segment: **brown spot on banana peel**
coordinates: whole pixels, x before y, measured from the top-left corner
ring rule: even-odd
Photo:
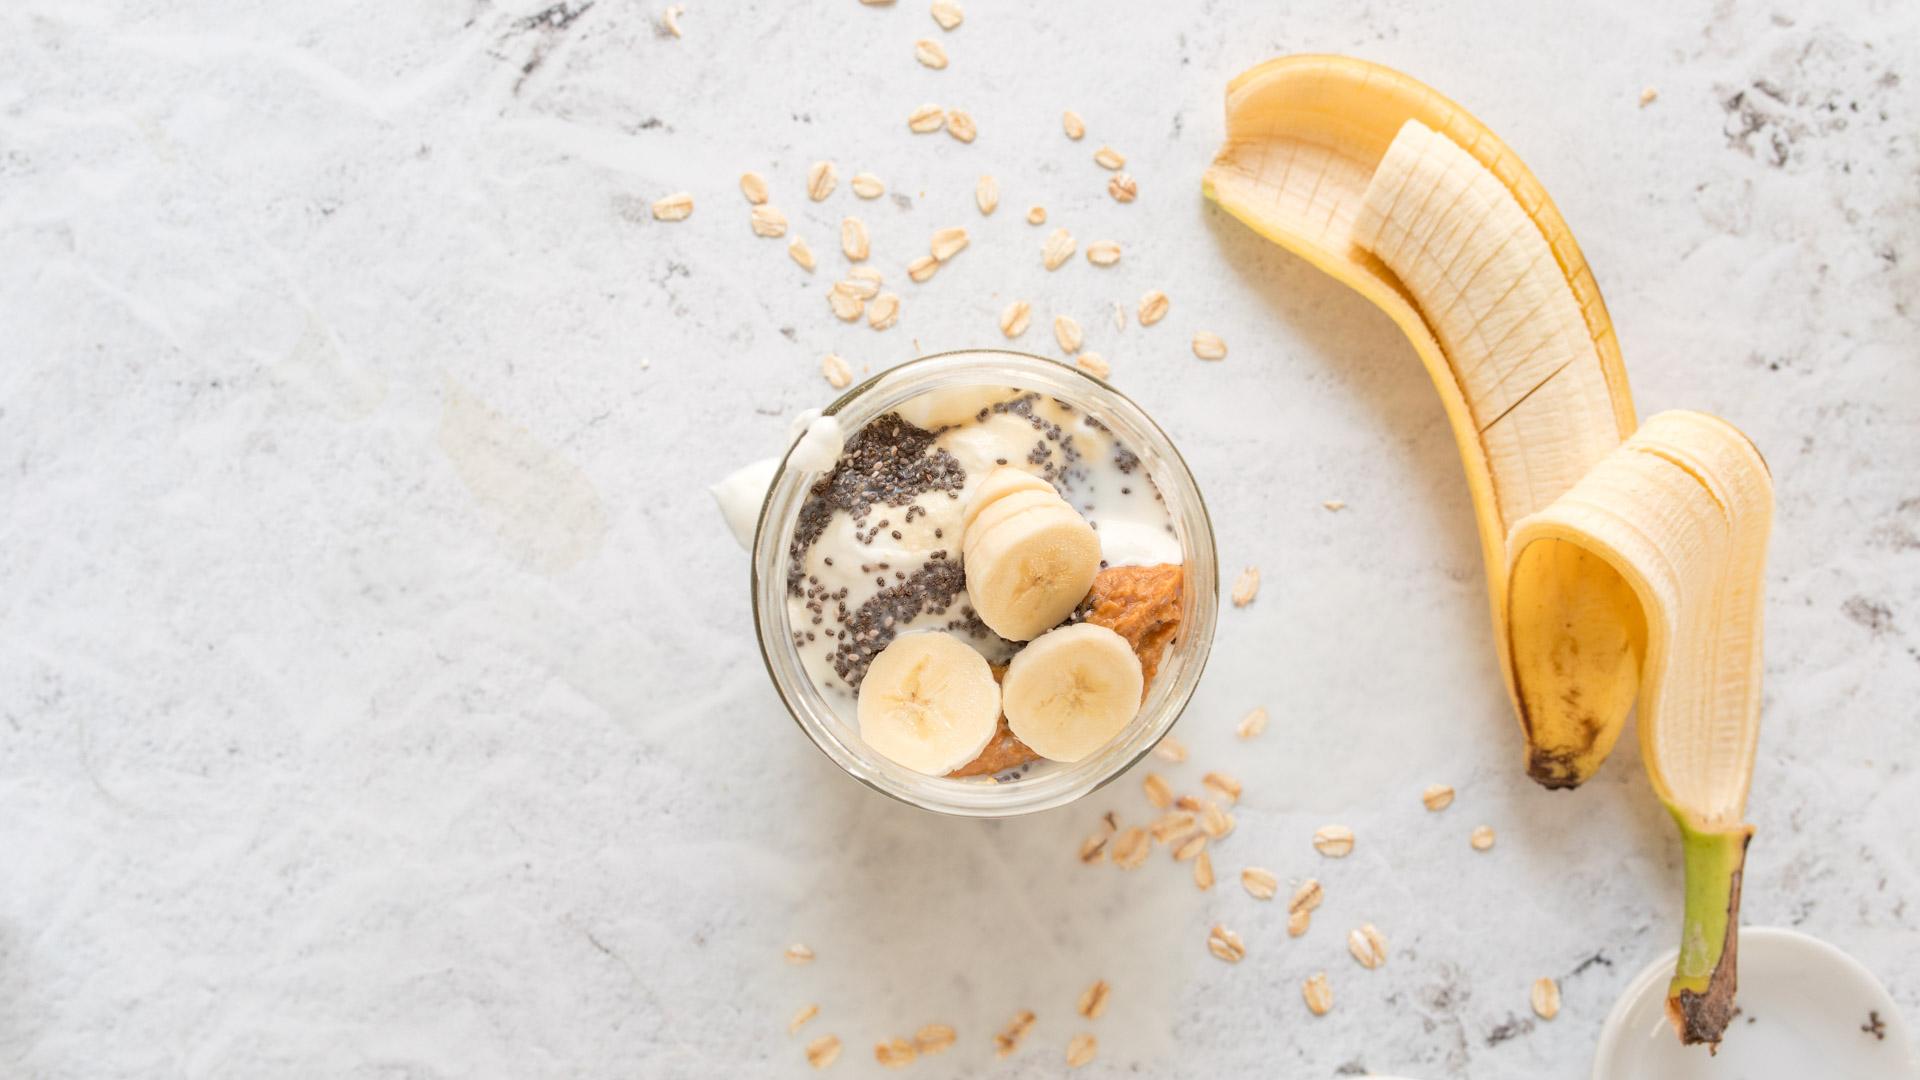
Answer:
[[[1752,827],[1746,827],[1739,844],[1739,867],[1732,871],[1725,910],[1726,920],[1719,957],[1707,979],[1704,992],[1688,988],[1670,989],[1665,1014],[1685,1045],[1707,1044],[1711,1053],[1717,1053],[1717,1046],[1736,1012],[1738,927],[1745,854],[1752,835]]]

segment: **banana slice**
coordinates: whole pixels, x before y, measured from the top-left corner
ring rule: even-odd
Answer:
[[[1141,707],[1145,685],[1141,663],[1125,639],[1111,629],[1087,622],[1047,631],[1012,658],[1002,684],[1003,704],[1011,730],[1024,743],[1046,758],[1066,762],[1078,761],[1097,751],[1125,728]]]
[[[1054,492],[1050,482],[1023,469],[1012,466],[1001,466],[992,470],[975,490],[963,512],[963,526],[971,527],[979,512],[996,500],[1020,491]]]
[[[935,431],[972,420],[984,409],[1017,396],[1019,391],[1006,387],[963,386],[929,391],[897,406],[895,412],[910,424],[928,431]]]
[[[1000,713],[1000,689],[985,658],[962,640],[945,632],[922,632],[896,638],[872,662],[860,687],[856,710],[862,739],[875,751],[902,766],[924,774],[943,776],[975,759],[995,734]]]
[[[1064,621],[1087,594],[1099,569],[1101,549],[1098,537],[1084,518],[1043,480],[1007,466],[990,473],[964,513],[969,516],[961,542],[969,600],[982,621],[1001,637],[1014,641],[1028,641]]]
[[[1024,490],[1011,493],[978,510],[971,521],[965,523],[962,542],[963,554],[972,547],[974,541],[1021,514],[1037,510],[1058,514],[1072,511],[1050,487],[1045,490]]]

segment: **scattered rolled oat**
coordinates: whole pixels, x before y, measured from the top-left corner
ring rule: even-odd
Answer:
[[[884,330],[894,326],[897,322],[901,305],[900,298],[893,292],[884,292],[877,296],[867,308],[867,317],[870,327],[876,330]]]
[[[1139,827],[1131,827],[1119,834],[1110,846],[1111,858],[1114,864],[1124,869],[1136,869],[1143,865],[1151,850],[1151,842],[1145,830]]]
[[[1470,844],[1476,850],[1483,852],[1489,850],[1495,843],[1495,832],[1490,826],[1482,825],[1475,828],[1470,835]]]
[[[930,252],[934,258],[941,262],[947,261],[969,245],[969,237],[966,229],[962,227],[950,227],[938,230],[933,234],[930,244]]]
[[[1302,910],[1290,911],[1288,919],[1288,931],[1290,936],[1295,937],[1301,936],[1310,928],[1311,910]]]
[[[1194,861],[1193,874],[1195,884],[1197,888],[1204,891],[1212,888],[1215,882],[1210,854],[1203,850]]]
[[[1445,809],[1454,801],[1455,791],[1451,786],[1443,784],[1435,784],[1427,787],[1422,794],[1422,801],[1428,811],[1437,812]]]
[[[826,1035],[812,1040],[806,1047],[805,1051],[808,1062],[816,1069],[823,1069],[833,1064],[840,1054],[841,1046],[839,1038],[834,1035]]]
[[[664,10],[662,17],[662,23],[665,30],[675,39],[683,37],[679,21],[685,10],[684,6],[676,4],[668,7]]]
[[[1346,503],[1342,500],[1324,500],[1322,506],[1330,512],[1338,512],[1346,508]]]
[[[1203,853],[1208,842],[1209,838],[1205,832],[1195,832],[1183,840],[1174,847],[1171,854],[1175,861],[1187,861]]]
[[[817,202],[823,201],[830,195],[837,183],[837,170],[832,161],[815,161],[809,168],[807,178],[807,190],[810,200]]]
[[[861,3],[868,6],[882,6],[892,4],[895,0],[860,0]]]
[[[865,301],[858,297],[839,288],[840,282],[828,292],[829,302],[836,317],[843,321],[850,322],[859,318],[865,309]]]
[[[1157,819],[1148,827],[1151,835],[1156,842],[1166,843],[1176,837],[1187,835],[1194,827],[1195,818],[1193,813],[1181,810],[1170,810]]]
[[[940,106],[932,104],[924,104],[913,111],[909,116],[908,123],[911,132],[924,134],[939,131],[946,123],[946,114]]]
[[[1116,331],[1125,331],[1127,324],[1127,318],[1124,305],[1117,301],[1113,302],[1114,323]]]
[[[950,0],[936,0],[931,7],[932,18],[944,31],[952,31],[961,25],[964,17],[963,10]]]
[[[1234,817],[1213,803],[1208,803],[1200,818],[1202,833],[1213,839],[1220,839],[1232,832],[1235,825]]]
[[[1010,339],[1020,336],[1027,328],[1030,322],[1030,304],[1023,300],[1017,300],[1012,302],[1003,310],[999,325],[1004,336]]]
[[[1107,379],[1112,375],[1111,367],[1098,353],[1089,351],[1082,353],[1074,359],[1076,367],[1098,378]]]
[[[1383,966],[1387,960],[1387,944],[1382,934],[1369,922],[1350,932],[1348,940],[1349,951],[1362,967],[1371,970]]]
[[[913,1043],[915,1050],[920,1054],[930,1054],[942,1052],[953,1046],[957,1038],[957,1034],[953,1026],[942,1024],[928,1024],[919,1029],[914,1036]]]
[[[964,143],[972,143],[977,135],[977,127],[969,112],[956,109],[949,112],[947,116],[947,131],[953,138]]]
[[[874,276],[850,275],[849,278],[836,282],[832,287],[833,291],[862,300],[870,300],[879,294],[880,282]]]
[[[789,1035],[796,1034],[808,1022],[818,1014],[819,1008],[817,1004],[808,1004],[797,1011],[791,1020],[789,1026]]]
[[[1224,359],[1227,354],[1227,347],[1223,339],[1212,333],[1204,331],[1195,332],[1192,342],[1192,351],[1197,358],[1204,360],[1215,361]]]
[[[1211,929],[1208,940],[1209,951],[1216,957],[1229,963],[1237,963],[1244,958],[1246,952],[1244,944],[1238,935],[1217,923]]]
[[[1071,316],[1061,315],[1056,317],[1053,324],[1056,340],[1062,350],[1070,355],[1080,352],[1083,341],[1083,333],[1078,323]]]
[[[1090,864],[1099,861],[1104,856],[1106,847],[1110,837],[1109,833],[1102,831],[1090,835],[1082,842],[1079,852],[1080,861]]]
[[[750,219],[752,231],[758,236],[775,238],[785,235],[787,228],[787,219],[780,210],[769,204],[763,204],[752,207]]]
[[[1036,205],[1031,207],[1027,213],[1026,218],[1027,222],[1031,225],[1040,225],[1045,223],[1047,219],[1047,213],[1044,207]]]
[[[1260,573],[1257,567],[1246,567],[1236,581],[1231,593],[1231,601],[1235,607],[1244,607],[1251,603],[1257,595],[1260,584]]]
[[[1122,169],[1126,160],[1124,156],[1108,146],[1102,146],[1094,155],[1095,162],[1105,169],[1116,171]]]
[[[1084,137],[1086,128],[1082,117],[1076,112],[1072,110],[1065,110],[1062,119],[1064,132],[1071,139],[1076,141]]]
[[[1552,1021],[1560,1011],[1560,992],[1555,980],[1543,976],[1532,984],[1530,994],[1531,1005],[1534,1012],[1544,1020]]]
[[[1236,732],[1241,739],[1251,739],[1263,733],[1269,723],[1269,715],[1265,707],[1257,707],[1246,715],[1237,725]]]
[[[923,283],[931,278],[939,269],[940,261],[932,255],[928,254],[917,258],[908,264],[908,276],[914,283]]]
[[[1047,238],[1043,245],[1043,263],[1048,270],[1056,270],[1072,256],[1076,247],[1076,242],[1068,230],[1063,227],[1054,230]]]
[[[869,255],[869,240],[867,228],[860,219],[853,217],[843,218],[840,229],[840,235],[843,252],[850,261],[857,262],[864,261]]]
[[[1163,737],[1158,745],[1154,749],[1154,755],[1164,760],[1175,763],[1185,762],[1188,757],[1188,752],[1184,745],[1171,735]]]
[[[1344,857],[1352,851],[1355,843],[1353,831],[1348,827],[1340,825],[1326,825],[1314,832],[1313,845],[1322,855],[1335,858]]]
[[[1322,972],[1317,972],[1306,979],[1302,987],[1303,997],[1309,1010],[1316,1016],[1326,1015],[1332,1005],[1332,992],[1326,974]]]
[[[1170,301],[1166,294],[1159,290],[1151,290],[1141,297],[1138,307],[1138,317],[1142,327],[1154,325],[1166,316],[1170,306]]]
[[[1089,262],[1094,265],[1103,267],[1115,265],[1120,260],[1122,253],[1121,246],[1115,241],[1097,241],[1089,244],[1086,250],[1086,256]]]
[[[913,1043],[906,1039],[897,1037],[886,1042],[876,1043],[874,1051],[875,1060],[887,1068],[902,1068],[912,1063],[918,1055]]]
[[[991,215],[997,207],[999,199],[999,186],[995,177],[989,174],[984,174],[977,180],[975,192],[976,203],[982,215]]]
[[[1081,1033],[1073,1036],[1068,1045],[1066,1053],[1066,1062],[1069,1068],[1077,1068],[1091,1063],[1097,1057],[1097,1041],[1091,1033]]]
[[[1181,810],[1197,814],[1204,810],[1206,801],[1192,795],[1183,794],[1176,799],[1175,806]]]
[[[1215,771],[1204,774],[1202,784],[1229,804],[1237,803],[1242,790],[1240,781],[1224,773]]]
[[[1116,201],[1124,204],[1133,202],[1137,197],[1137,183],[1128,173],[1120,173],[1109,179],[1107,187],[1108,194]]]
[[[1157,773],[1148,773],[1143,780],[1143,789],[1148,799],[1156,808],[1164,810],[1172,804],[1173,794],[1167,781]],[[1059,320],[1056,320],[1056,331],[1059,331]],[[1063,339],[1061,347],[1066,348],[1066,343]],[[1068,347],[1067,352],[1076,351]]]
[[[885,193],[885,184],[880,178],[869,172],[856,173],[850,182],[850,186],[857,196],[864,199],[876,199]]]
[[[844,389],[852,382],[852,373],[850,367],[845,360],[836,354],[829,353],[823,358],[821,368],[823,375],[834,389]]]
[[[948,59],[944,49],[939,43],[930,39],[921,39],[915,42],[915,57],[922,65],[935,70],[945,69],[948,65]]]
[[[684,220],[690,216],[694,207],[693,197],[687,192],[678,192],[658,199],[651,204],[651,213],[656,220],[668,222]]]
[[[789,240],[788,253],[794,262],[810,273],[815,269],[816,261],[811,249],[802,238],[796,236]]]
[[[1241,872],[1241,881],[1246,891],[1256,899],[1270,902],[1277,894],[1278,879],[1273,873],[1262,868],[1248,867]]]
[[[1002,1058],[1009,1056],[1017,1049],[1019,1044],[1034,1024],[1036,1017],[1032,1010],[1020,1010],[1003,1030],[995,1035],[996,1056]]]
[[[756,172],[749,171],[742,174],[739,181],[739,187],[744,197],[752,204],[757,205],[765,203],[768,198],[768,187],[764,178]]]
[[[788,947],[784,954],[787,961],[792,964],[803,964],[811,962],[815,957],[814,951],[804,944],[797,943]]]
[[[1648,86],[1642,90],[1639,96],[1639,105],[1643,108],[1653,103],[1659,97],[1659,91],[1655,88]]]
[[[1290,913],[1301,912],[1310,912],[1320,906],[1324,898],[1324,889],[1317,879],[1308,878],[1297,887],[1289,900],[1288,909]]]
[[[1110,985],[1102,978],[1094,982],[1080,996],[1077,1006],[1078,1013],[1088,1019],[1097,1019],[1105,1010],[1110,993]]]

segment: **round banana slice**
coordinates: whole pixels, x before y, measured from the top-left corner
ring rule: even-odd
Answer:
[[[1145,686],[1141,663],[1125,639],[1112,630],[1092,623],[1082,623],[1047,631],[1014,656],[1001,683],[1003,705],[1012,733],[1042,757],[1065,762],[1079,761],[1098,750],[1124,729],[1141,707]]]
[[[1019,392],[1013,388],[989,386],[962,386],[930,391],[910,399],[895,408],[895,412],[910,424],[928,431],[934,431],[975,419],[982,410],[1017,396]]]
[[[981,511],[1000,498],[1021,491],[1054,491],[1051,483],[1041,477],[1015,466],[1000,466],[989,472],[971,496],[963,514],[963,526],[970,526]]]
[[[979,538],[988,535],[1001,524],[1024,512],[1041,509],[1056,513],[1072,513],[1070,506],[1049,488],[1045,491],[1024,490],[1015,492],[996,500],[982,510],[972,521],[965,524],[962,539],[963,555],[968,552]]]
[[[872,662],[859,689],[856,712],[862,739],[875,751],[902,766],[924,774],[942,776],[975,759],[995,734],[1000,713],[1000,689],[985,658],[964,641],[948,633],[924,632],[901,636],[888,645]]]
[[[1061,623],[1087,595],[1100,566],[1101,548],[1097,534],[1078,513],[1056,496],[1052,505],[1031,506],[982,529],[979,522],[966,533],[963,562],[969,602],[982,621],[998,635],[1012,641],[1029,641]],[[996,508],[982,513],[983,520]]]

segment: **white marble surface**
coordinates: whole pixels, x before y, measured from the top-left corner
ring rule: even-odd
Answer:
[[[1747,919],[1809,930],[1867,961],[1911,1015],[1920,1002],[1920,193],[1920,5],[1887,1],[1813,4],[986,3],[941,35],[920,0],[880,6],[687,1],[681,40],[656,30],[661,4],[602,0],[570,19],[531,21],[538,3],[10,2],[0,10],[0,1075],[24,1077],[805,1076],[787,1018],[809,1000],[848,1047],[832,1075],[874,1076],[873,1041],[945,1020],[962,1042],[916,1075],[1055,1076],[1069,1035],[1090,1027],[1102,1048],[1088,1075],[1580,1075],[1616,990],[1677,932],[1679,862],[1631,742],[1578,794],[1533,788],[1495,672],[1467,494],[1431,388],[1386,318],[1202,203],[1197,181],[1219,138],[1224,81],[1278,53],[1347,51],[1403,67],[1466,103],[1521,151],[1563,206],[1613,307],[1642,413],[1685,405],[1729,415],[1766,449],[1780,488]],[[1329,899],[1304,939],[1230,883],[1203,895],[1163,856],[1135,875],[1078,866],[1072,852],[1101,810],[1142,816],[1137,775],[1064,812],[997,824],[944,820],[892,804],[846,780],[796,733],[766,683],[749,629],[746,571],[703,491],[729,465],[770,451],[791,412],[826,401],[822,352],[877,368],[921,352],[997,341],[995,315],[1014,296],[1078,317],[1125,387],[1179,438],[1214,506],[1223,563],[1266,570],[1259,602],[1224,615],[1210,673],[1178,734],[1195,749],[1177,784],[1224,765],[1247,781],[1238,830],[1215,851],[1223,880],[1249,863],[1324,880]],[[822,295],[841,263],[831,231],[857,210],[907,307],[891,332],[833,322]],[[756,168],[823,264],[810,278],[749,229],[735,177]],[[1124,241],[1121,266],[1041,271],[1033,202],[1081,236]],[[899,270],[945,224],[968,225],[974,245],[924,287]],[[978,142],[908,135],[903,118],[924,100],[968,108]],[[1141,199],[1114,205],[1089,155],[1104,142],[1128,154]],[[1161,327],[1114,330],[1109,309],[1157,286],[1174,298]],[[988,1036],[1021,1006],[1041,1014],[1024,1052],[996,1065]],[[1393,943],[1387,968],[1359,970],[1341,938],[1367,919]],[[1552,1024],[1529,1020],[1527,984],[1559,975],[1566,1006]],[[1330,820],[1357,829],[1352,858],[1323,861],[1307,837]],[[843,187],[818,206],[802,194],[807,162],[837,159]],[[1215,920],[1245,935],[1247,962],[1224,966],[1202,944]],[[1296,987],[1319,968],[1334,979],[1335,1011],[1313,1020]],[[1115,986],[1105,1018],[1078,1023],[1073,998],[1096,975]],[[876,171],[905,202],[855,203],[843,179]],[[682,188],[698,199],[689,222],[652,222],[648,202]],[[999,175],[1004,205],[984,221],[970,203],[977,173]],[[1185,339],[1203,327],[1229,340],[1224,364],[1195,362]],[[1231,724],[1255,704],[1275,714],[1261,741],[1237,745]],[[1460,788],[1452,810],[1427,815],[1417,793],[1434,780]],[[947,45],[948,71],[915,65],[916,37]],[[1064,107],[1087,116],[1086,143],[1059,134]],[[1483,856],[1465,838],[1484,821],[1501,839]],[[796,939],[819,951],[808,968],[779,959]]]

